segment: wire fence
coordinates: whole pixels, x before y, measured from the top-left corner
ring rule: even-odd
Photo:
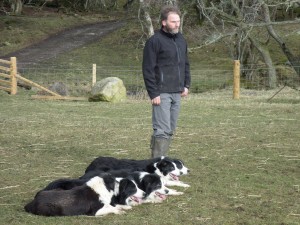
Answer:
[[[29,64],[31,65],[22,65],[18,72],[24,77],[45,87],[49,88],[55,83],[59,82],[65,84],[68,90],[69,95],[81,97],[82,96],[88,96],[92,88],[92,76],[93,70],[92,65],[88,67],[75,68],[71,66],[53,65],[42,66]],[[211,68],[191,68],[191,74],[192,78],[191,91],[193,93],[199,93],[217,89],[222,89],[230,87],[233,85],[233,69]],[[102,66],[96,65],[96,80],[99,81],[107,77],[118,77],[123,81],[129,95],[138,95],[141,93],[145,93],[145,88],[142,74],[141,67],[133,66],[123,67],[125,66]],[[251,69],[241,66],[241,83],[239,87],[249,89],[267,89],[268,85],[267,68],[262,67],[258,67]],[[299,76],[292,68],[287,66],[288,67],[280,67],[276,68],[277,74],[277,85],[289,85],[295,87],[300,87],[300,81]]]

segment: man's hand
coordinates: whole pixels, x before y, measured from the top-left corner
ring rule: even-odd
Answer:
[[[160,96],[158,96],[152,99],[151,100],[152,105],[160,105],[161,101]]]
[[[184,90],[181,94],[182,98],[183,97],[187,96],[189,91],[188,88],[184,88]]]

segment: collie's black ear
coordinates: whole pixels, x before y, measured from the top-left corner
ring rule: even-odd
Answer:
[[[103,177],[104,182],[106,187],[108,191],[114,191],[115,187],[115,177],[110,174],[105,174]]]
[[[165,159],[157,163],[157,166],[166,166],[168,163]]]
[[[149,188],[149,184],[151,184],[151,178],[150,180],[148,175],[146,176],[144,176],[142,180],[140,180],[142,181],[138,183],[138,188],[142,190],[146,193],[146,195],[147,197],[150,193]]]
[[[126,200],[129,196],[133,194],[137,191],[136,187],[132,181],[129,179],[125,178],[121,180],[119,184],[119,189],[118,202],[119,204],[126,205]]]
[[[162,161],[158,162],[156,166],[157,166],[157,167],[164,176],[165,176],[171,171],[175,169],[175,167],[172,161],[166,157],[166,159],[165,157]]]
[[[148,164],[145,171],[149,173],[154,173],[156,169],[153,164],[149,164],[149,166]]]
[[[151,174],[144,176],[141,183],[140,182],[139,188],[145,192],[145,197],[149,196],[151,192],[153,192],[155,190],[160,188],[161,186],[161,181],[159,176],[155,174]]]
[[[171,165],[173,166],[172,161],[168,160],[170,159],[165,158],[164,159],[157,163],[157,169],[158,167],[161,171],[162,168],[165,168]]]
[[[126,192],[128,189],[133,187],[134,186],[135,186],[132,181],[126,178],[125,178],[121,180],[119,184],[119,193],[125,194],[123,193]]]
[[[114,195],[111,199],[110,205],[115,206],[116,206],[117,203],[118,205],[118,201],[117,196]]]
[[[177,168],[182,169],[184,164],[182,160],[176,159],[175,159],[172,161],[176,164]]]

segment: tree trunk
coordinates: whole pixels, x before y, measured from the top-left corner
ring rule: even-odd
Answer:
[[[10,0],[11,8],[12,13],[16,15],[20,15],[22,12],[22,7],[23,5],[22,0]]]
[[[104,9],[105,8],[106,10],[107,6],[106,8],[106,4],[105,0],[101,0],[100,2]]]
[[[184,19],[187,13],[188,12],[184,11],[181,16],[180,28],[180,32],[183,33],[183,27]]]
[[[165,0],[165,4],[168,5],[172,5],[177,6],[177,0]]]
[[[139,17],[140,23],[141,21],[142,28],[146,34],[147,37],[149,37],[153,35],[154,33],[154,29],[152,23],[151,17],[149,11],[148,5],[143,1],[145,0],[140,0]]]
[[[106,0],[85,0],[84,5],[84,9],[87,10],[91,10],[89,9],[93,10],[102,8],[107,9],[107,5],[105,1]]]
[[[123,6],[124,9],[127,10],[128,10],[130,6],[131,6],[134,1],[135,0],[127,0],[127,1]]]
[[[85,0],[84,7],[85,10],[88,10],[89,4],[89,0]]]
[[[269,24],[271,25],[267,25],[267,28],[268,32],[273,39],[278,43],[282,50],[285,55],[294,69],[299,76],[300,74],[300,62],[298,58],[294,56],[286,45],[286,44],[279,36],[275,31],[272,25],[271,24],[271,22],[269,9],[265,2],[261,1],[264,15],[264,19],[267,24]]]
[[[268,69],[268,82],[267,86],[272,89],[275,88],[276,88],[277,83],[277,79],[275,67],[274,68],[273,63],[268,49],[260,45],[258,41],[257,41],[252,37],[248,36],[248,38],[256,49],[258,50],[262,57]]]

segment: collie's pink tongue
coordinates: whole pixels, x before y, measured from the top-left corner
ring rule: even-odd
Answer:
[[[164,200],[168,197],[167,196],[158,192],[155,192],[155,194],[161,198],[163,200]]]
[[[142,199],[135,196],[131,196],[131,199],[136,202],[140,204],[142,201]]]
[[[170,173],[170,175],[172,179],[177,181],[178,179],[179,181],[179,177],[172,173]]]

